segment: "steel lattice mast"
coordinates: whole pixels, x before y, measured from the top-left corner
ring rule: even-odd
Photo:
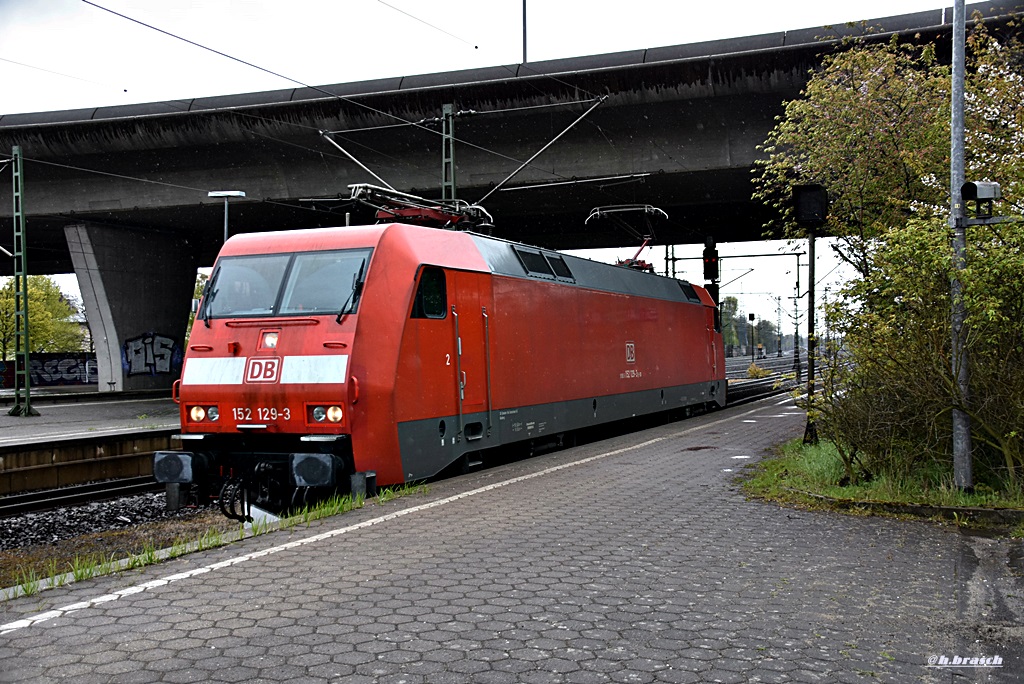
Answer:
[[[16,331],[15,336],[15,403],[8,415],[19,416],[40,415],[31,407],[30,388],[30,359],[29,336],[28,297],[25,228],[25,219],[23,203],[23,163],[20,146],[13,146],[12,151],[13,189],[14,251],[14,294]]]

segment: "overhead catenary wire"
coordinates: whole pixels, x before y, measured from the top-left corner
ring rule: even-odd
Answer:
[[[412,19],[429,27],[476,49],[478,49],[478,46],[448,31],[426,21],[410,13],[382,0],[377,0],[379,4],[383,5]]]
[[[22,157],[27,161],[71,170],[82,171],[94,174],[128,180],[152,184],[203,193],[207,193],[209,190],[149,179],[140,178],[126,175],[92,169],[27,157]]]
[[[405,119],[397,115],[339,94],[328,91],[321,87],[308,84],[302,81],[247,61],[152,25],[98,4],[89,0],[82,0],[84,3],[155,31],[225,58],[323,94],[329,97],[343,101],[354,106],[363,108],[372,112],[427,131],[440,136],[441,132]],[[481,146],[459,140],[457,141],[468,145],[486,152],[498,154]]]
[[[26,68],[39,71],[66,78],[85,82],[106,87],[119,89],[123,92],[128,93],[127,89],[94,80],[72,75],[37,66],[2,57],[0,57],[0,61]]]
[[[190,191],[208,195],[209,190],[183,185],[119,174],[54,162],[27,157],[22,157],[26,161],[62,168],[132,181],[157,185]],[[263,198],[258,201],[268,204],[321,213],[330,215],[333,213],[319,210],[314,207],[309,207]],[[56,217],[60,215],[50,215]]]
[[[353,162],[389,189],[393,191],[396,189],[389,184],[377,174],[372,171],[335,141],[330,138],[327,132],[321,130],[321,137],[322,137],[334,146]]]
[[[475,203],[482,205],[484,201],[521,171],[582,120],[607,99],[607,96],[602,96],[595,101],[590,107],[567,127],[545,145],[526,161],[482,197]]]
[[[398,121],[403,124],[413,126],[439,136],[443,136],[442,132],[421,124],[409,121],[397,115],[374,107],[354,99],[331,92],[321,87],[311,85],[299,80],[212,48],[103,6],[89,0],[81,0],[86,4],[160,33],[252,68],[350,104]],[[520,163],[518,160],[485,147],[454,137],[454,141],[513,162]],[[561,84],[587,94],[592,94],[576,85],[570,84],[549,75],[543,75]],[[535,155],[512,174],[517,174],[539,155]],[[565,179],[564,175],[543,169],[544,172]],[[591,102],[596,100],[603,101],[608,95],[596,97]],[[548,143],[545,149],[552,143]]]
[[[594,98],[589,98],[585,100],[575,100],[563,102],[488,110],[461,110],[455,113],[455,117],[464,116],[482,116],[490,114],[507,113],[522,111],[586,104],[593,102]],[[406,127],[420,124],[424,125],[441,121],[441,117],[432,117],[413,122],[345,129],[326,131],[331,134],[346,134]]]

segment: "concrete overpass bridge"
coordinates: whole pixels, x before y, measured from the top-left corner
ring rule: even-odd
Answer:
[[[823,54],[836,49],[842,36],[863,33],[863,27],[830,27],[518,65],[170,102],[0,116],[0,150],[23,148],[29,267],[35,273],[77,272],[98,352],[102,389],[165,387],[176,374],[149,365],[135,373],[131,351],[149,344],[180,346],[197,266],[210,265],[222,241],[223,203],[206,195],[211,190],[244,190],[247,198],[231,202],[232,233],[343,225],[348,211],[354,223],[373,220],[368,210],[346,203],[348,184],[377,181],[320,136],[324,130],[395,189],[428,197],[440,197],[442,147],[439,120],[444,104],[455,104],[455,164],[458,198],[476,201],[580,116],[596,97],[607,99],[484,205],[495,218],[494,235],[556,249],[636,245],[637,237],[610,222],[583,224],[591,207],[644,202],[665,210],[670,219],[655,224],[656,244],[702,242],[707,234],[721,242],[758,239],[765,216],[750,199],[750,175],[757,151],[786,100],[797,96]],[[865,21],[882,37],[895,33],[948,43],[953,10],[947,9]],[[1024,2],[992,2],[979,6],[995,23],[1006,24],[1008,10],[1024,10]],[[11,215],[10,183],[0,185],[0,220]],[[0,259],[0,273],[10,273],[10,262]]]

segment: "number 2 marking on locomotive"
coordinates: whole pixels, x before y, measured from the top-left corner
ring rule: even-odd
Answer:
[[[446,354],[446,366],[450,366],[451,364],[451,354],[449,353],[450,354]]]

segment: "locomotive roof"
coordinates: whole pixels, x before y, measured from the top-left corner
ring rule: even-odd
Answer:
[[[591,260],[480,234],[392,223],[366,226],[311,229],[235,235],[222,248],[222,255],[262,254],[286,251],[305,251],[378,246],[384,238],[397,239],[422,263],[463,270],[486,271],[506,276],[545,280],[591,289],[673,301],[713,304],[705,291],[684,281]]]
[[[714,306],[709,297],[702,288],[696,288],[686,281],[644,272],[626,267],[607,264],[580,257],[482,235],[469,233],[492,272],[504,275],[556,281],[571,285],[623,294],[675,301],[701,303]],[[562,262],[567,270],[567,275],[559,273],[558,262]],[[544,261],[552,268],[553,276],[544,270]]]

